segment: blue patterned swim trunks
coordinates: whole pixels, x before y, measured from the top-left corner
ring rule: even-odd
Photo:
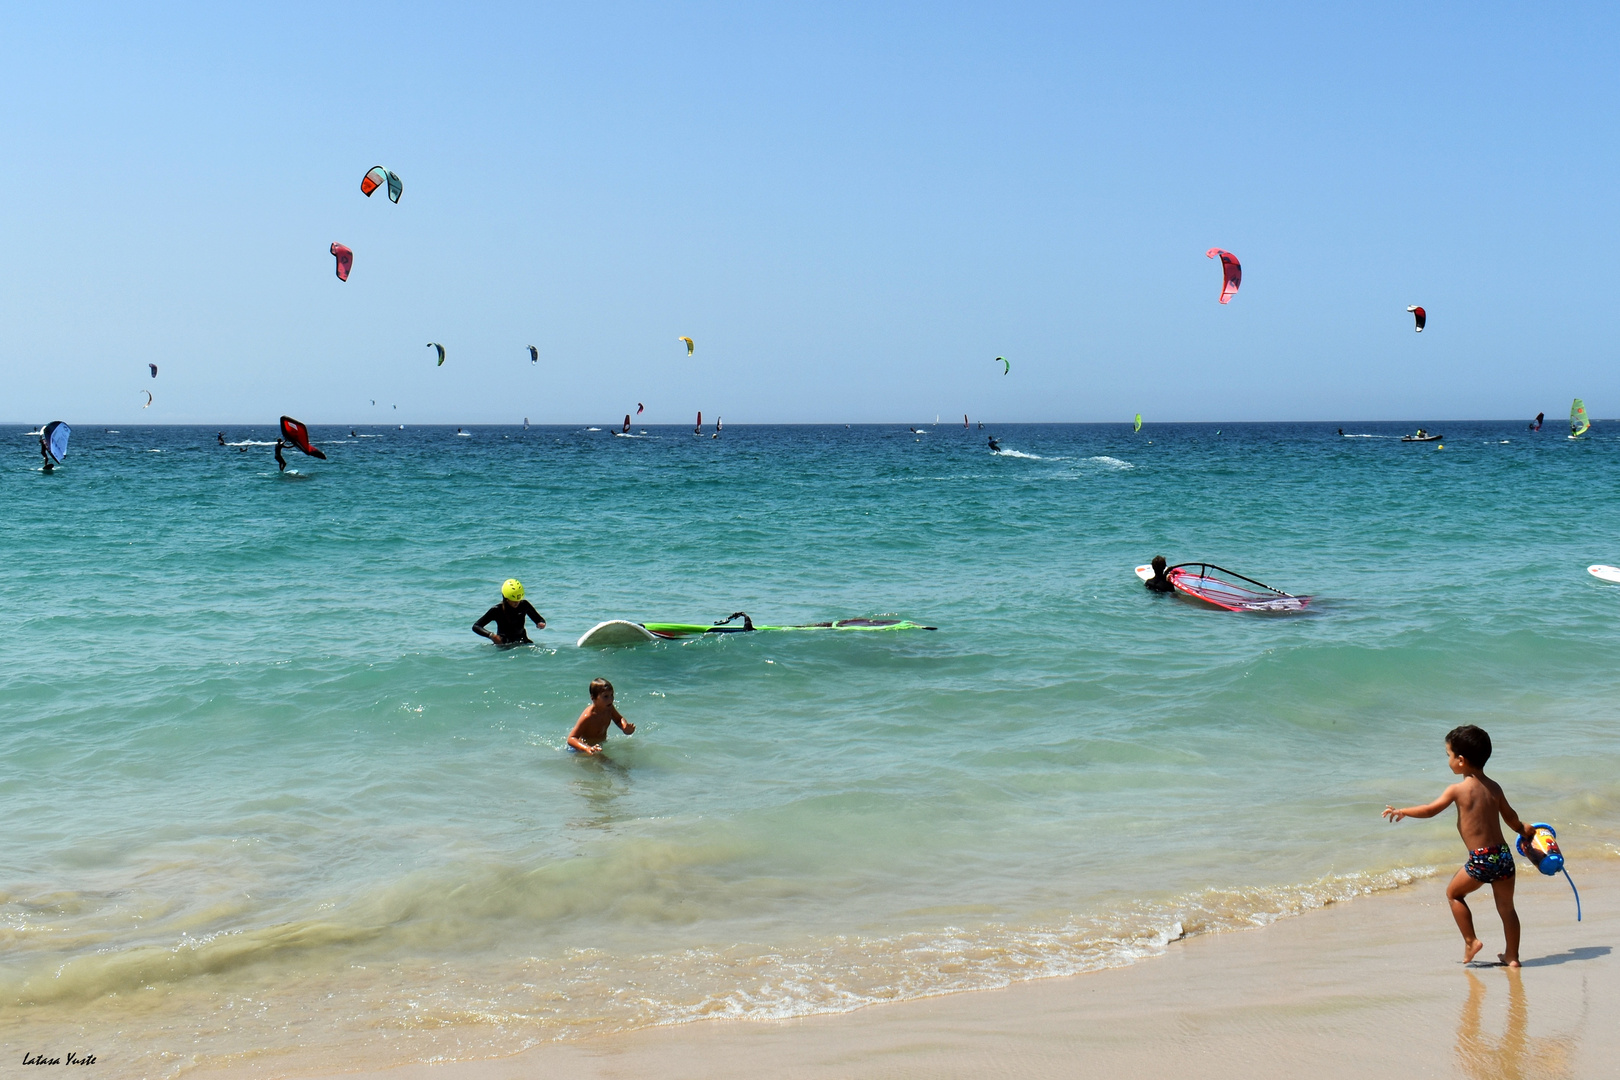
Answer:
[[[1513,876],[1517,872],[1512,851],[1507,844],[1500,845],[1473,850],[1464,868],[1469,876],[1484,883],[1489,883]]]

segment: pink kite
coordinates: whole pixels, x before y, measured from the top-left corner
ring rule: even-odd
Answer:
[[[353,251],[344,245],[335,242],[330,245],[330,251],[336,261],[336,274],[339,279],[346,282],[352,268],[353,258]]]
[[[1236,294],[1241,284],[1242,270],[1238,258],[1229,252],[1216,248],[1210,248],[1205,257],[1212,258],[1219,257],[1223,266],[1224,278],[1223,286],[1218,303],[1225,305]]]

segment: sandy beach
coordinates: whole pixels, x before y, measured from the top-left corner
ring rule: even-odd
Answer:
[[[1609,1021],[1620,1001],[1620,960],[1614,953],[1620,862],[1611,857],[1579,866],[1585,920],[1578,923],[1566,883],[1521,870],[1517,902],[1525,927],[1522,971],[1461,964],[1461,946],[1443,898],[1444,875],[1396,891],[1366,896],[1253,930],[1193,937],[1172,946],[1164,956],[1124,968],[793,1021],[696,1023],[540,1048],[499,1060],[326,1073],[332,1076],[372,1075],[397,1080],[500,1080],[530,1076],[600,1078],[861,1077],[1300,1077],[1582,1078],[1615,1075],[1620,1035]],[[1500,927],[1488,900],[1473,905],[1488,951],[1500,948]]]

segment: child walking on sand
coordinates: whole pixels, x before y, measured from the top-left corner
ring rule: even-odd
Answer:
[[[610,724],[616,724],[627,736],[633,734],[636,725],[625,720],[614,706],[614,689],[607,680],[598,677],[589,684],[590,703],[580,715],[567,737],[567,747],[572,752],[593,755],[600,753]]]
[[[1464,779],[1450,786],[1430,805],[1400,809],[1387,805],[1382,815],[1394,823],[1406,817],[1431,818],[1453,804],[1458,808],[1458,831],[1472,854],[1447,885],[1446,893],[1454,917],[1465,941],[1465,963],[1472,961],[1484,945],[1476,935],[1472,915],[1464,897],[1485,884],[1490,884],[1506,938],[1506,950],[1498,956],[1504,966],[1519,968],[1520,923],[1513,902],[1516,869],[1512,849],[1503,840],[1502,821],[1526,839],[1533,831],[1521,821],[1507,801],[1500,786],[1484,774],[1483,767],[1493,751],[1488,733],[1474,725],[1456,727],[1445,736],[1451,771]]]

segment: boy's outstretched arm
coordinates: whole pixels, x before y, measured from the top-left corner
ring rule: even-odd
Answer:
[[[1424,806],[1397,809],[1388,804],[1381,815],[1394,823],[1407,817],[1428,818],[1435,816],[1454,803],[1456,796],[1456,784],[1447,787],[1440,797],[1433,802]]]
[[[626,735],[632,735],[635,730],[635,725],[624,718],[615,708],[613,712],[613,720]]]

